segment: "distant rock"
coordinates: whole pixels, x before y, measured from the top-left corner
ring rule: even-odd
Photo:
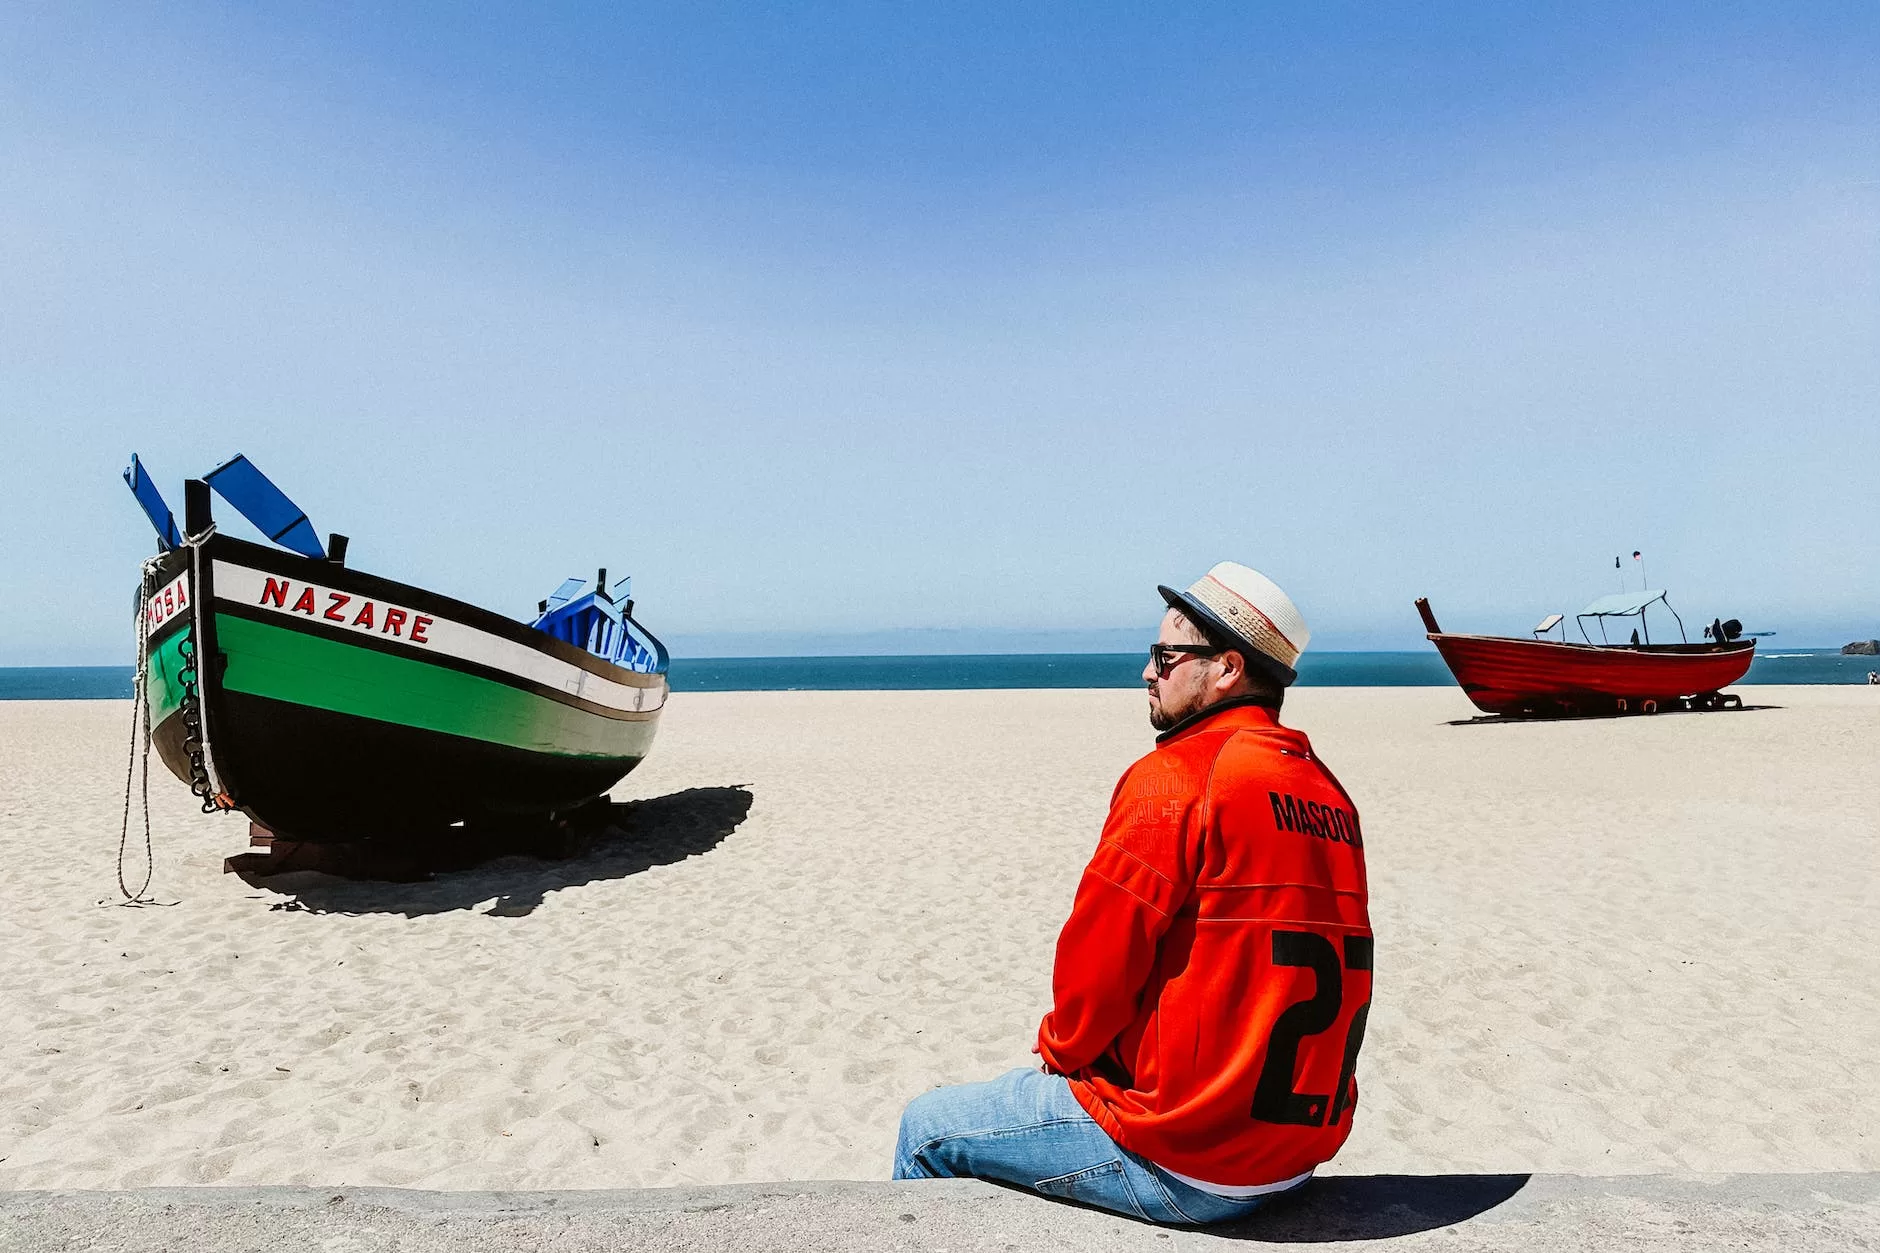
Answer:
[[[1843,655],[1880,655],[1880,640],[1867,640],[1848,643],[1840,650]]]

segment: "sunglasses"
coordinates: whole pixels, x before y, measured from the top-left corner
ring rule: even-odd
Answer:
[[[1149,661],[1159,678],[1166,678],[1174,667],[1190,657],[1212,657],[1228,650],[1210,645],[1189,645],[1156,643],[1149,647]]]

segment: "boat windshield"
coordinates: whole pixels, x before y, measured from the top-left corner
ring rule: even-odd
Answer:
[[[1654,604],[1662,604],[1678,622],[1681,639],[1688,643],[1681,618],[1669,604],[1666,591],[1662,589],[1644,589],[1634,592],[1625,592],[1597,598],[1575,616],[1586,642],[1591,643],[1586,624],[1588,618],[1595,619],[1602,634],[1602,643],[1611,644],[1606,632],[1605,619],[1635,617],[1640,619],[1639,630],[1644,633],[1643,643],[1650,644],[1647,609]],[[1639,642],[1635,631],[1633,643]]]

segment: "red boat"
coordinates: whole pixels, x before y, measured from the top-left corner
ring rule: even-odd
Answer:
[[[1486,713],[1514,716],[1600,715],[1633,712],[1654,713],[1663,708],[1705,709],[1741,706],[1740,697],[1719,691],[1746,674],[1754,655],[1755,639],[1739,639],[1740,623],[1719,621],[1704,630],[1709,643],[1652,644],[1635,629],[1629,642],[1593,644],[1585,629],[1588,617],[1597,620],[1605,640],[1605,619],[1637,617],[1643,630],[1645,609],[1658,602],[1671,609],[1663,591],[1649,590],[1600,598],[1577,616],[1586,644],[1566,641],[1563,615],[1554,614],[1534,629],[1534,638],[1443,633],[1426,598],[1415,601],[1429,637],[1471,701]],[[1561,640],[1543,638],[1559,628]]]

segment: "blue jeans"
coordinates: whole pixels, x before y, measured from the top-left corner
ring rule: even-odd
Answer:
[[[894,1179],[973,1177],[1000,1181],[1156,1223],[1198,1225],[1244,1217],[1254,1212],[1267,1198],[1229,1199],[1193,1188],[1114,1142],[1073,1097],[1065,1077],[1019,1068],[993,1081],[936,1089],[912,1100],[902,1115],[894,1165]]]

